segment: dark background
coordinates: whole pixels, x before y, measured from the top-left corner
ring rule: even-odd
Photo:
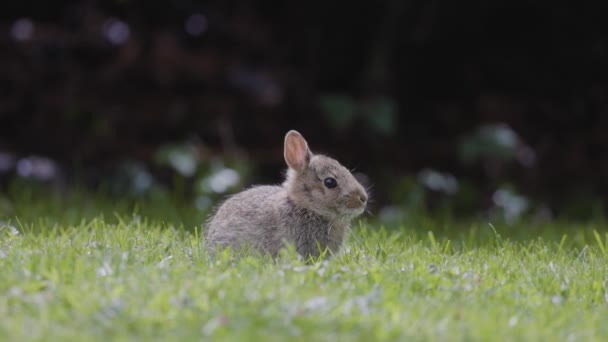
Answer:
[[[259,182],[281,182],[282,140],[287,129],[298,129],[307,139],[313,151],[325,152],[358,171],[357,177],[373,189],[373,213],[388,220],[415,210],[448,213],[452,215],[497,215],[509,220],[524,215],[547,218],[559,216],[581,218],[603,215],[608,191],[608,25],[608,4],[513,1],[305,1],[20,1],[3,2],[0,8],[0,190],[18,179],[53,184],[59,192],[75,184],[144,196],[153,191],[175,191],[204,210],[222,195]],[[241,176],[223,189],[209,189],[213,176],[229,168]]]

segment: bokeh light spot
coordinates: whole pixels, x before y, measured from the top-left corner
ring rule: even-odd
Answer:
[[[205,16],[199,13],[197,13],[188,17],[185,22],[184,27],[187,33],[193,36],[199,36],[203,34],[207,29],[207,20]]]
[[[20,18],[14,22],[11,28],[11,33],[13,37],[16,41],[26,41],[32,38],[35,28],[34,24],[32,20],[28,18]]]
[[[103,25],[102,30],[104,35],[112,44],[119,45],[126,43],[129,38],[130,34],[130,29],[127,23],[116,18],[112,18],[105,21]]]

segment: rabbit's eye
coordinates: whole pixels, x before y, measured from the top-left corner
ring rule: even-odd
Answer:
[[[333,178],[329,177],[324,180],[324,185],[328,188],[335,188],[337,185],[337,181]]]

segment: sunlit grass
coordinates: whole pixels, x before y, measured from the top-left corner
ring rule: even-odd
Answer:
[[[146,201],[138,205],[82,196],[68,201],[34,198],[12,200],[10,214],[0,218],[0,333],[0,341],[45,340],[216,340],[443,340],[545,340],[605,340],[608,336],[608,237],[602,224],[521,223],[512,227],[485,222],[461,224],[422,218],[390,228],[367,222],[355,227],[341,254],[329,261],[306,265],[291,251],[286,251],[278,261],[250,256],[236,258],[224,253],[213,262],[207,258],[199,229],[205,213],[159,201]]]

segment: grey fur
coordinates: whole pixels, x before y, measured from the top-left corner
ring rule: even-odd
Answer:
[[[285,138],[285,159],[289,167],[286,180],[281,186],[257,186],[236,194],[225,201],[207,222],[205,234],[207,248],[212,256],[217,246],[236,249],[246,246],[275,257],[286,244],[294,244],[297,252],[305,258],[318,256],[327,249],[330,255],[338,252],[353,219],[364,211],[367,201],[367,192],[347,169],[331,158],[311,153],[304,138],[297,131],[289,131]],[[336,179],[338,186],[332,189],[327,188],[323,182],[328,176]]]

